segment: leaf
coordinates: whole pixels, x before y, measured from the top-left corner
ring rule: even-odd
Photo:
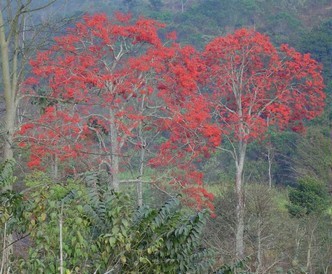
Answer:
[[[115,237],[110,237],[109,236],[108,241],[111,247],[114,247],[116,242],[117,241]]]
[[[40,220],[44,222],[45,221],[47,216],[46,213],[42,213],[40,217]]]
[[[120,259],[123,265],[124,264],[125,264],[127,260],[125,256],[124,255],[120,257]]]

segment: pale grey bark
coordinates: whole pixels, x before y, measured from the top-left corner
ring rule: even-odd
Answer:
[[[313,250],[313,246],[315,239],[315,232],[317,228],[317,222],[316,224],[314,220],[309,220],[308,223],[309,223],[308,226],[308,243],[306,261],[306,269],[308,273],[313,273],[312,270],[312,264]]]
[[[272,173],[272,165],[274,157],[274,154],[273,149],[271,145],[268,145],[267,151],[268,165],[268,170],[269,186],[271,189],[272,185],[272,180],[273,182]]]
[[[63,201],[61,204],[61,208],[59,220],[59,248],[60,270],[60,274],[63,274],[64,272],[64,268],[63,251]]]
[[[261,273],[261,269],[263,265],[263,257],[262,240],[262,221],[260,220],[258,220],[257,231],[257,267],[256,271],[257,273]]]
[[[139,175],[139,179],[137,185],[137,193],[138,205],[140,208],[143,204],[143,186],[142,179],[144,172],[144,166],[145,152],[145,148],[144,144],[141,145],[140,156],[140,160]]]
[[[143,206],[143,186],[142,181],[144,173],[145,162],[145,158],[146,148],[147,144],[143,134],[143,124],[141,121],[138,128],[138,135],[140,143],[140,154],[139,171],[137,187],[137,195],[138,205],[139,207]],[[144,113],[145,101],[145,96],[143,95],[139,108],[140,113]]]
[[[181,0],[181,13],[184,13],[185,9],[185,5],[187,4],[188,0]]]
[[[5,264],[8,260],[8,252],[5,252],[7,244],[7,222],[4,223],[3,240],[3,244],[2,248],[3,252],[2,254],[1,263],[0,274],[6,273],[5,272]]]
[[[15,122],[16,110],[17,81],[17,54],[18,32],[18,19],[13,21],[10,27],[10,31],[6,36],[6,31],[4,17],[2,8],[1,6],[0,15],[0,36],[1,58],[2,78],[5,103],[6,110],[5,115],[5,138],[4,153],[3,160],[8,160],[13,158],[13,154],[12,145]],[[12,41],[13,34],[15,36],[14,41],[13,58],[10,54],[10,50],[9,46]],[[11,64],[11,57],[13,62]]]
[[[111,149],[111,186],[115,191],[119,191],[119,148],[118,131],[116,126],[116,122],[114,113],[111,108],[110,111],[110,139],[111,145],[110,143]]]
[[[245,205],[245,201],[243,185],[243,177],[244,165],[247,143],[240,141],[238,151],[238,158],[236,162],[236,183],[235,181],[236,187],[235,186],[237,203],[236,208],[236,218],[237,222],[236,231],[236,258],[243,258],[244,254],[244,223]]]

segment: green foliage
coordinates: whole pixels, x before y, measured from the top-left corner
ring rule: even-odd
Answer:
[[[309,176],[317,179],[323,182],[327,185],[332,181],[332,176],[331,172],[332,164],[332,145],[331,141],[329,124],[326,117],[321,117],[319,122],[318,118],[315,122],[315,125],[310,126],[307,131],[305,137],[300,140],[297,144],[295,156],[295,164],[297,173],[302,177],[305,176]]]
[[[183,273],[202,273],[208,269],[209,261],[205,259],[209,256],[207,249],[200,247],[199,242],[205,222],[205,217],[206,213],[198,213],[190,217],[186,217],[178,211],[179,203],[178,199],[174,198],[169,201],[159,210],[151,209],[147,207],[140,210],[136,216],[135,227],[140,231],[145,231],[143,235],[140,235],[141,240],[140,249],[145,252],[144,256],[150,261],[158,263],[158,267],[155,269],[156,273],[174,273],[178,272]],[[156,240],[149,243],[143,239],[154,239]],[[163,262],[167,257],[167,264],[159,263]]]
[[[269,138],[271,142],[272,148],[275,148],[274,155],[274,159],[272,167],[273,168],[272,172],[273,172],[272,176],[274,180],[277,184],[284,185],[289,185],[293,184],[294,180],[295,174],[293,166],[294,159],[296,156],[296,145],[299,141],[300,135],[297,133],[290,131],[286,131],[278,132],[271,130],[269,134]]]
[[[226,28],[238,28],[245,25],[251,25],[255,13],[259,7],[255,0],[235,0],[231,1],[225,0],[206,0],[192,6],[183,13],[175,15],[174,21],[177,26],[177,30],[180,40],[185,43],[190,43],[199,48],[203,48],[206,41],[224,32]]]
[[[272,38],[273,42],[278,44],[285,43],[291,43],[291,45],[295,39],[296,41],[296,36],[302,33],[302,25],[300,19],[296,18],[295,14],[288,10],[284,10],[284,11],[276,13],[276,14],[266,19],[266,24],[264,27]]]
[[[24,208],[23,202],[23,196],[20,194],[12,190],[13,185],[16,180],[16,178],[13,173],[15,164],[15,160],[6,160],[0,167],[0,185],[1,189],[0,196],[0,224],[2,228],[6,222],[7,224],[7,232],[11,233],[14,227],[16,226],[17,222],[21,220]]]
[[[89,262],[89,254],[96,251],[96,246],[91,243],[88,227],[88,221],[84,219],[83,209],[82,205],[87,201],[86,197],[85,189],[77,183],[69,182],[66,185],[56,184],[49,179],[45,174],[38,172],[27,177],[26,185],[30,187],[25,193],[26,199],[30,202],[26,205],[25,214],[25,218],[28,222],[27,231],[33,244],[29,249],[28,260],[24,259],[20,261],[19,268],[20,273],[54,273],[58,271],[59,265],[59,256],[60,252],[59,241],[60,230],[59,223],[62,218],[63,226],[62,232],[64,236],[63,241],[63,251],[66,256],[64,267],[70,273],[88,273],[83,271],[90,269]]]
[[[328,86],[328,91],[332,86],[332,69],[331,71],[332,63],[332,20],[331,18],[325,22],[314,28],[310,31],[305,34],[300,41],[298,47],[302,52],[309,53],[313,56],[312,57],[323,64],[323,68],[324,76],[325,81]]]
[[[1,189],[7,188],[11,186],[12,186],[16,179],[16,178],[13,174],[14,167],[15,165],[15,161],[13,160],[6,160],[0,167],[0,185]]]
[[[27,177],[26,185],[30,188],[25,191],[26,202],[20,201],[24,206],[24,232],[28,234],[32,244],[29,249],[28,258],[21,259],[15,266],[15,270],[20,273],[55,273],[59,271],[60,263],[60,221],[62,225],[63,266],[65,273],[103,273],[110,271],[121,273],[205,273],[212,262],[212,253],[200,245],[202,231],[205,224],[206,212],[201,212],[188,216],[181,210],[179,201],[176,197],[170,200],[159,209],[155,209],[145,206],[136,210],[129,195],[110,191],[102,184],[102,180],[95,173],[87,173],[84,179],[87,186],[82,182],[69,181],[64,184],[56,184],[40,171]]]
[[[328,208],[330,203],[328,193],[324,185],[319,181],[310,177],[306,177],[299,180],[297,187],[289,189],[289,198],[290,202],[287,206],[290,214],[296,217],[302,217],[309,214],[315,213],[319,214]]]
[[[117,193],[107,193],[106,209],[107,213],[106,226],[108,229],[97,238],[97,243],[101,256],[100,269],[104,271],[112,269],[126,273],[171,273],[193,271],[200,273],[208,267],[208,259],[209,255],[207,251],[199,251],[199,241],[204,224],[205,214],[199,213],[192,217],[184,216],[179,209],[179,201],[175,198],[166,203],[163,207],[158,210],[150,208],[146,206],[139,209],[135,212],[131,207],[129,196]],[[95,212],[93,219],[98,223],[99,221],[96,215],[101,216]]]

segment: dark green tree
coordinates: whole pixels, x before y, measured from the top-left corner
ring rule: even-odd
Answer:
[[[299,217],[303,217],[303,216],[316,213],[316,214],[320,214],[324,212],[330,204],[329,196],[326,188],[324,184],[316,179],[311,177],[305,177],[300,179],[296,187],[290,188],[289,193],[289,198],[290,202],[287,206],[289,212],[292,216]]]
[[[300,41],[299,46],[299,50],[305,53],[310,53],[314,59],[318,61],[323,64],[323,69],[325,82],[328,87],[328,91],[332,86],[332,19],[329,20],[321,24],[314,28],[305,35],[303,37]]]

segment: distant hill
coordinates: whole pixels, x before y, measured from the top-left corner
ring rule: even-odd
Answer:
[[[200,47],[207,40],[211,37],[229,32],[240,27],[247,27],[254,28],[262,32],[269,34],[274,42],[279,43],[287,42],[293,44],[297,41],[302,34],[311,30],[311,29],[332,17],[332,4],[330,0],[253,0],[148,0],[58,0],[48,10],[63,16],[64,15],[69,16],[86,13],[103,12],[110,14],[117,10],[124,12],[131,12],[134,16],[138,16],[142,15],[160,20],[168,23],[169,27],[178,31],[180,40],[185,43],[192,43]],[[35,6],[46,2],[43,0],[34,0]]]

